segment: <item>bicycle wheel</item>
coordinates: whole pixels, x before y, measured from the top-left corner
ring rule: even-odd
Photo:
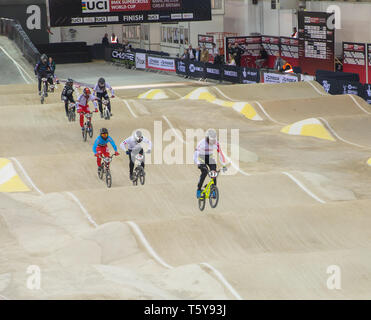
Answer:
[[[143,168],[140,172],[140,176],[139,177],[141,185],[144,185],[145,183],[145,175],[144,170]]]
[[[44,102],[44,96],[42,94],[40,101],[41,99],[41,104],[45,103]]]
[[[214,185],[211,187],[209,201],[211,208],[216,208],[217,204],[218,206],[219,197],[219,193],[218,188]]]
[[[72,113],[70,110],[68,113],[68,119],[70,123],[72,120]]]
[[[105,120],[110,120],[110,113],[107,107],[105,107],[105,115],[104,116]]]
[[[112,182],[112,178],[109,170],[108,172],[107,170],[106,175],[106,183],[108,188],[111,188]]]
[[[99,167],[98,168],[98,176],[102,181],[104,172],[103,166]]]
[[[88,130],[87,126],[84,127],[83,136],[83,141],[86,142],[87,140],[87,130]]]
[[[206,203],[205,194],[203,193],[201,193],[201,195],[199,199],[198,200],[198,204],[200,211],[203,211],[205,207]]]
[[[136,186],[138,182],[138,178],[137,171],[136,169],[133,174],[134,175],[134,179],[132,181],[134,186]]]
[[[93,136],[93,126],[91,122],[90,124],[89,137],[92,138]]]

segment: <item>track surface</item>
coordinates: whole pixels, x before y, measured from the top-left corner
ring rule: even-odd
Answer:
[[[224,108],[205,101],[178,100],[193,90],[192,86],[173,87],[164,85],[163,89],[170,99],[149,101],[135,98],[151,88],[121,89],[113,102],[113,117],[109,122],[94,116],[95,130],[106,125],[117,144],[138,127],[148,130],[154,140],[155,133],[154,125],[162,127],[162,132],[172,137],[160,145],[155,143],[144,186],[133,187],[129,181],[127,155],[115,158],[112,164],[113,185],[110,190],[97,178],[95,161],[91,149],[93,140],[83,143],[78,123],[69,123],[65,117],[59,91],[49,97],[45,106],[39,103],[35,85],[0,86],[0,156],[11,160],[18,174],[32,191],[25,193],[0,193],[0,296],[11,299],[74,299],[97,298],[122,299],[371,299],[370,236],[371,173],[366,163],[371,153],[370,107],[355,97],[357,104],[348,96],[326,96],[316,84],[302,83],[272,86],[256,85],[208,87],[217,98],[251,102],[264,121],[251,121],[229,108]],[[176,142],[185,159],[192,146],[186,143],[186,129],[208,128],[227,129],[229,143],[231,129],[239,129],[239,162],[239,173],[230,166],[229,174],[220,176],[218,182],[222,199],[216,209],[207,208],[202,213],[198,210],[195,192],[199,172],[193,164],[156,163],[161,152],[165,159],[166,147]],[[300,136],[290,136],[280,133],[282,126],[310,117],[323,118],[338,135],[352,145],[337,138],[335,142]],[[29,290],[26,285],[28,265],[37,265],[41,268],[42,282],[41,290]],[[326,285],[328,279],[327,268],[335,264],[341,268],[341,290],[329,290]],[[265,109],[263,113],[256,101]]]

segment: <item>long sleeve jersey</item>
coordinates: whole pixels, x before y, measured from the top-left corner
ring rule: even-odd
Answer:
[[[137,142],[133,136],[131,136],[126,139],[120,144],[120,148],[125,151],[135,149],[140,143]],[[149,145],[149,150],[153,149],[152,148],[152,143],[150,140],[143,136],[143,142]]]
[[[49,73],[52,73],[51,69],[51,65],[48,63],[45,64],[40,61],[35,65],[34,71],[36,76],[37,75],[45,75]]]
[[[98,109],[98,106],[95,100],[97,99],[94,95],[90,94],[88,99],[84,94],[82,94],[77,98],[76,105],[78,112],[80,108],[80,106],[88,106],[88,102],[91,101],[93,102],[95,109]]]
[[[221,149],[218,141],[217,140],[215,144],[211,145],[210,146],[204,137],[198,144],[194,154],[194,160],[195,164],[201,164],[199,157],[202,156],[209,155],[209,156],[213,154],[214,150],[218,150],[217,151],[219,155],[220,162],[222,163],[223,167],[226,163],[225,157]]]
[[[95,86],[93,90],[97,93],[102,93],[107,90],[110,90],[112,94],[113,95],[114,95],[114,91],[112,87],[106,82],[105,85],[106,86],[100,87],[98,83]]]
[[[115,143],[111,137],[109,135],[106,140],[104,139],[100,136],[98,136],[94,143],[92,150],[93,150],[94,154],[96,154],[98,145],[99,146],[106,146],[109,142],[114,149],[116,153],[117,151],[117,147]]]

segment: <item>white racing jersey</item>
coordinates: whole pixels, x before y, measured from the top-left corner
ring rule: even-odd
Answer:
[[[80,106],[88,106],[88,102],[91,101],[92,101],[96,110],[98,108],[97,104],[95,100],[97,99],[94,95],[90,94],[88,100],[84,94],[82,94],[77,98],[76,105],[78,111],[80,108]]]
[[[199,158],[205,156],[205,155],[212,156],[214,151],[217,150],[219,156],[220,161],[224,167],[225,163],[226,165],[226,161],[223,153],[217,140],[215,144],[211,145],[210,146],[204,137],[198,144],[194,154],[194,161],[197,165],[202,163]]]
[[[112,95],[114,95],[114,91],[112,87],[106,82],[105,85],[106,86],[100,87],[98,83],[95,86],[93,90],[97,93],[102,93],[107,90],[110,90]]]
[[[129,150],[133,150],[136,149],[141,146],[141,141],[139,144],[132,135],[126,139],[120,144],[120,148],[125,151]],[[148,150],[151,150],[152,148],[152,144],[150,140],[143,136],[143,142],[147,144],[148,144],[149,148]]]

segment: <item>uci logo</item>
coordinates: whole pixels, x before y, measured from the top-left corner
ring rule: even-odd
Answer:
[[[105,12],[109,12],[109,5],[108,0],[83,0],[82,3],[82,13],[92,13]]]

